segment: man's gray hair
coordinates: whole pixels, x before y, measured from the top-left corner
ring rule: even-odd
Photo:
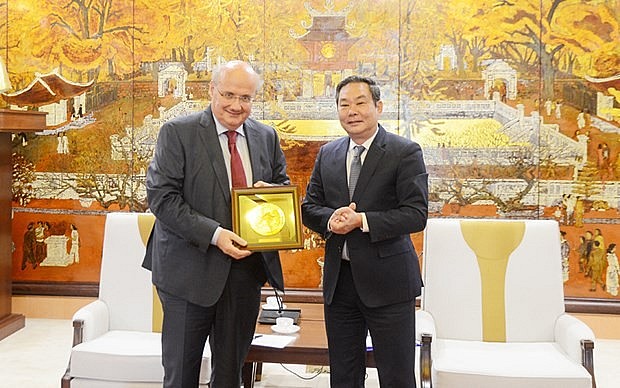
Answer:
[[[262,78],[258,72],[248,63],[240,60],[232,60],[217,65],[213,68],[211,81],[215,84],[219,84],[221,73],[224,69],[229,69],[238,66],[245,66],[248,73],[251,73],[255,76],[257,83],[256,91],[260,90],[263,84]]]

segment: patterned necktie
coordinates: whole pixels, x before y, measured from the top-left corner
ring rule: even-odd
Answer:
[[[366,147],[358,145],[353,148],[353,157],[351,163],[350,171],[349,176],[349,184],[348,186],[350,199],[352,199],[358,179],[360,174],[361,166],[361,160],[360,156],[364,151]]]
[[[226,134],[228,137],[228,147],[230,152],[231,158],[230,162],[231,166],[231,174],[232,186],[233,188],[240,187],[246,187],[247,185],[245,174],[242,162],[240,155],[237,150],[236,144],[237,132],[235,131],[227,131]]]

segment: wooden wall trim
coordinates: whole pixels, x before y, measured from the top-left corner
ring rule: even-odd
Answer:
[[[12,291],[13,295],[32,295],[55,296],[69,296],[92,297],[98,297],[99,287],[98,282],[36,282],[14,281],[12,285]]]
[[[583,313],[606,314],[615,314],[620,315],[620,300],[612,300],[601,298],[584,298],[566,297],[565,300],[566,312],[571,313]]]

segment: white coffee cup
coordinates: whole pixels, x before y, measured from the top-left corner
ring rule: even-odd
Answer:
[[[276,319],[276,324],[279,328],[286,329],[291,327],[292,325],[293,327],[294,322],[293,318],[285,317],[279,317],[277,318]]]
[[[266,305],[271,308],[278,308],[278,300],[276,296],[270,296],[266,298]]]

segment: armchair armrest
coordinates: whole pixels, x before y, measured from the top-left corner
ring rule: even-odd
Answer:
[[[577,318],[568,314],[563,314],[557,319],[554,332],[555,340],[571,359],[578,363],[582,363],[582,357],[581,340],[589,340],[594,341],[595,337],[591,329],[583,322]]]
[[[569,358],[583,365],[592,377],[592,388],[596,387],[593,362],[593,353],[595,336],[591,329],[583,322],[577,318],[567,314],[563,314],[557,319],[555,327],[555,340],[567,354]]]
[[[74,333],[73,346],[74,346],[84,341],[88,341],[100,336],[109,330],[109,313],[107,305],[102,300],[96,300],[81,308],[73,315],[73,321]]]

